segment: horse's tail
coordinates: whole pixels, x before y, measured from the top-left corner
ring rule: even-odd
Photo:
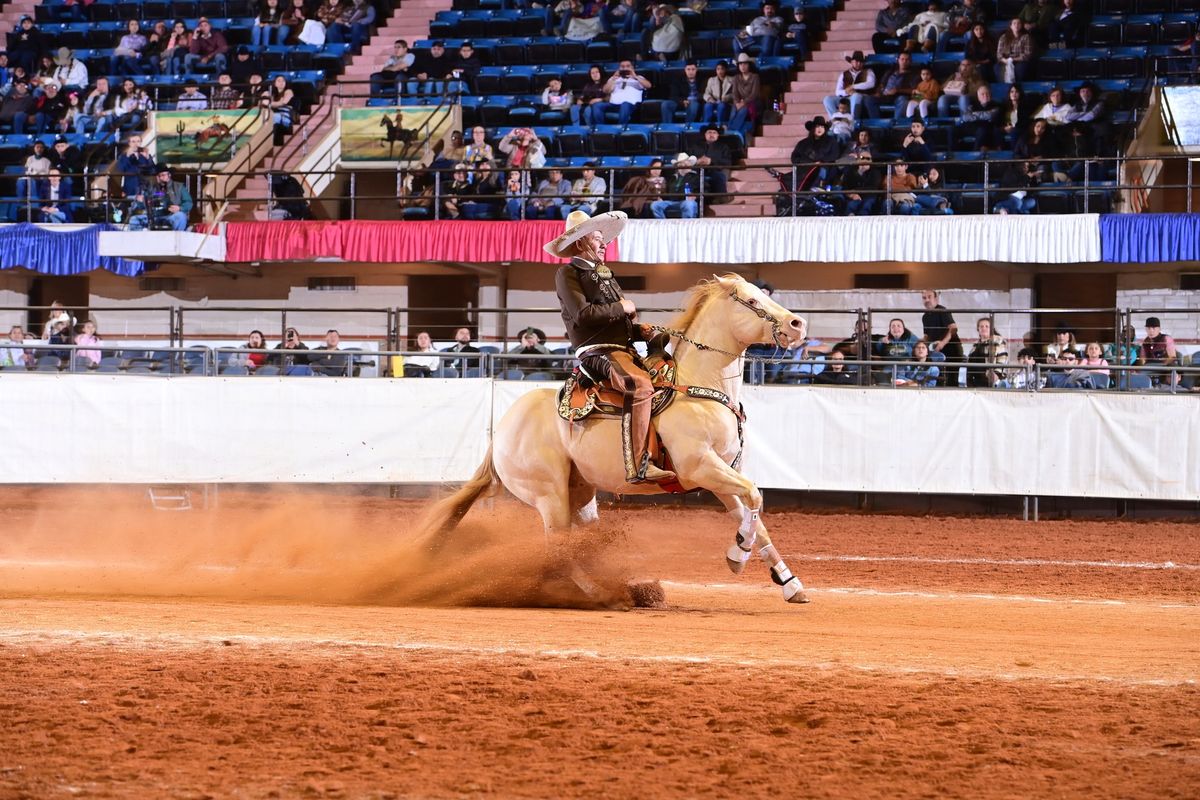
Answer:
[[[453,494],[435,503],[426,514],[419,529],[423,543],[433,544],[441,536],[453,530],[477,500],[498,478],[494,465],[492,446],[489,445],[485,458],[472,477]]]

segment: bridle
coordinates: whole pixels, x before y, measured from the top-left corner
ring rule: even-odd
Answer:
[[[733,287],[727,296],[734,301],[750,310],[761,319],[770,323],[772,327],[772,340],[775,345],[785,351],[788,347],[787,338],[783,331],[781,321],[776,317],[749,300],[742,298]],[[735,353],[705,344],[692,339],[687,336],[685,331],[680,331],[667,327],[655,325],[647,325],[652,330],[663,333],[687,343],[702,351],[710,351],[736,358],[742,357],[742,353]]]

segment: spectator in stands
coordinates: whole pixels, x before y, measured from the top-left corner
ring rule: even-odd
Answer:
[[[54,61],[54,56],[48,53],[43,53],[40,58],[37,69],[33,77],[29,80],[31,91],[35,96],[39,96],[42,85],[47,82],[54,80],[54,73],[57,67]]]
[[[686,48],[687,40],[683,20],[674,7],[666,4],[657,4],[652,9],[648,24],[642,32],[642,53],[645,57],[663,62],[677,58],[680,52]]]
[[[922,341],[917,341],[913,346],[908,360],[918,363],[910,364],[900,367],[896,374],[895,385],[902,387],[933,387],[938,385],[941,372],[940,367],[930,361],[928,345]]]
[[[185,71],[194,72],[200,67],[212,67],[217,73],[227,70],[227,54],[229,47],[223,32],[214,30],[207,17],[200,17],[196,31],[190,41],[188,54],[184,61]]]
[[[998,123],[1002,108],[992,99],[990,86],[984,84],[979,87],[969,103],[967,112],[960,119],[960,129],[973,135],[975,150],[985,153],[992,149],[1001,148],[1003,141],[1003,133]]]
[[[673,161],[674,173],[667,185],[664,199],[652,201],[650,205],[652,217],[659,219],[666,218],[668,210],[677,212],[681,218],[688,219],[697,217],[699,209],[697,199],[701,191],[699,174],[692,169],[696,164],[696,158],[685,153],[679,153]]]
[[[735,56],[745,51],[749,52],[757,46],[758,57],[772,57],[780,55],[783,37],[785,33],[786,24],[783,18],[778,15],[776,6],[772,1],[762,4],[761,14],[753,19],[749,24],[734,37],[732,45]]]
[[[926,310],[922,316],[923,341],[928,344],[932,360],[942,360],[954,363],[962,362],[964,354],[961,341],[958,335],[958,326],[953,316],[940,301],[939,292],[928,289],[921,292],[922,305]]]
[[[48,154],[52,169],[58,169],[60,174],[64,176],[63,181],[69,185],[68,193],[75,196],[72,192],[74,179],[70,176],[80,176],[83,171],[82,158],[79,148],[75,147],[65,136],[59,135],[55,139],[52,147]]]
[[[809,134],[806,138],[799,140],[791,153],[790,160],[798,172],[795,184],[796,188],[803,191],[809,189],[815,185],[826,185],[832,177],[833,165],[841,157],[841,145],[836,139],[828,134],[828,124],[823,117],[818,116],[804,124]]]
[[[248,85],[252,75],[259,74],[260,78],[263,71],[260,59],[250,48],[244,45],[239,45],[235,50],[234,60],[230,63],[228,71],[234,84],[240,88]],[[259,95],[251,93],[256,98]]]
[[[463,131],[454,130],[435,146],[435,150],[440,147],[438,156],[430,167],[437,169],[451,168],[454,164],[466,162],[467,147],[463,140]]]
[[[269,88],[263,95],[263,105],[271,110],[274,129],[274,142],[276,146],[281,146],[290,132],[294,119],[294,112],[293,103],[295,98],[294,93],[284,75],[280,74],[275,76]]]
[[[32,211],[41,195],[45,179],[51,168],[51,162],[47,156],[44,141],[35,140],[23,165],[23,172],[16,182],[16,196],[19,202],[11,207],[8,215],[9,219],[15,219],[34,222],[35,215]]]
[[[997,54],[997,43],[989,33],[984,23],[976,23],[971,29],[970,34],[966,39],[963,59],[969,61],[977,68],[982,79],[986,81],[994,80],[994,67]]]
[[[283,23],[285,11],[280,0],[262,0],[257,16],[252,27],[252,45],[259,50],[271,45],[284,43],[290,30]]]
[[[603,0],[562,0],[549,13],[546,19],[548,24],[554,29],[553,34],[575,41],[590,41],[603,31],[603,24],[600,18],[600,10],[604,4]],[[556,13],[558,24],[554,24]]]
[[[156,169],[156,177],[153,185],[136,196],[129,223],[130,229],[135,231],[149,228],[182,231],[187,229],[188,217],[193,205],[193,199],[184,183],[172,181],[170,166],[159,164]]]
[[[1104,100],[1097,96],[1095,85],[1089,81],[1085,81],[1078,89],[1078,100],[1071,109],[1070,120],[1082,129],[1092,143],[1095,154],[1103,156],[1111,155],[1111,121]]]
[[[0,88],[9,83],[9,74],[10,70],[7,52],[0,50]]]
[[[348,5],[347,0],[322,0],[317,6],[312,16],[317,21],[321,24],[324,30],[328,30],[332,25],[336,24]],[[305,4],[311,8],[311,0]]]
[[[1113,365],[1131,366],[1138,363],[1141,357],[1141,349],[1136,340],[1136,330],[1131,324],[1124,327],[1119,341],[1108,344],[1105,348],[1103,354],[1106,361]]]
[[[897,35],[910,37],[910,42],[915,44],[916,48],[926,52],[933,52],[936,48],[939,41],[949,28],[948,14],[943,10],[940,0],[930,0],[925,11],[921,12],[909,23],[897,29]],[[910,49],[906,44],[906,49]]]
[[[429,377],[441,367],[442,360],[435,355],[406,356],[404,366],[404,377]],[[420,331],[417,335],[415,345],[415,352],[423,354],[437,352],[433,346],[430,334],[425,331]]]
[[[701,122],[707,124],[725,125],[732,113],[732,101],[733,79],[728,73],[728,64],[724,61],[719,61],[715,66],[715,74],[707,80],[703,97],[704,106]]]
[[[573,91],[563,89],[562,80],[557,77],[551,77],[541,95],[541,102],[542,108],[538,118],[545,124],[554,124],[559,125],[566,124],[571,117],[575,103]]]
[[[1010,20],[1010,26],[997,40],[997,57],[995,78],[1006,83],[1019,83],[1029,79],[1032,62],[1036,55],[1036,46],[1032,35],[1025,30],[1019,17]]]
[[[455,344],[443,350],[442,352],[469,354],[479,354],[481,349],[471,344],[471,332],[469,328],[461,327],[454,332]],[[472,369],[477,370],[481,368],[481,358],[463,358],[448,362],[445,366],[455,371],[460,377],[464,376],[467,370]]]
[[[1023,89],[1018,85],[1012,85],[1009,89],[1004,101],[1001,105],[1001,111],[997,122],[1007,139],[1009,145],[1014,146],[1023,132],[1027,130],[1032,119],[1033,110],[1027,100]]]
[[[491,145],[486,142],[486,129],[480,125],[476,125],[471,129],[472,140],[466,145],[464,161],[472,166],[484,161],[494,162],[496,160],[494,151]]]
[[[920,79],[918,72],[912,66],[912,58],[909,53],[901,52],[897,59],[896,66],[885,73],[879,84],[877,93],[866,97],[867,108],[869,116],[878,118],[881,105],[890,103],[894,107],[893,118],[903,118],[910,96]]]
[[[280,352],[270,354],[268,360],[279,366],[282,373],[286,375],[297,374],[311,374],[309,363],[308,347],[303,343],[297,329],[288,327],[285,331],[284,340],[273,349]]]
[[[51,332],[46,341],[50,345],[70,346],[74,344],[74,331],[70,322],[60,319],[52,323]],[[71,349],[50,349],[41,352],[48,356],[56,357],[64,361],[71,359]]]
[[[142,63],[148,74],[156,75],[164,72],[164,59],[169,59],[169,54],[166,50],[171,34],[166,21],[160,20],[153,23],[150,30],[147,34],[147,43],[143,53]]]
[[[371,92],[373,97],[395,96],[407,81],[409,73],[415,62],[415,55],[409,51],[407,40],[397,39],[394,43],[392,52],[388,57],[380,71],[370,76]]]
[[[846,58],[850,68],[840,74],[836,83],[834,95],[824,97],[823,104],[829,116],[836,112],[837,98],[849,97],[852,115],[858,120],[867,115],[868,108],[865,102],[867,98],[872,97],[876,86],[876,77],[874,72],[865,66],[865,57],[862,51],[856,51]],[[889,9],[893,3],[899,8],[899,0],[889,0]]]
[[[505,206],[507,218],[515,221],[520,219],[521,209],[528,198],[529,192],[529,187],[525,180],[526,171],[516,169],[508,171],[508,177],[505,186]]]
[[[1044,119],[1049,126],[1052,135],[1065,129],[1066,125],[1070,122],[1074,112],[1073,107],[1067,102],[1064,91],[1060,87],[1055,87],[1050,90],[1046,103],[1034,114],[1034,119]],[[1056,141],[1061,145],[1063,141],[1062,136],[1056,136]]]
[[[200,91],[198,82],[193,79],[189,79],[185,82],[183,91],[178,97],[175,106],[176,110],[185,111],[202,111],[208,109],[209,103],[207,96]]]
[[[1032,35],[1038,46],[1044,48],[1048,45],[1050,28],[1060,15],[1061,10],[1057,3],[1053,3],[1048,0],[1029,0],[1020,12],[1017,18],[1021,23],[1024,31]]]
[[[41,339],[48,340],[52,334],[57,323],[65,323],[72,327],[76,324],[76,318],[68,311],[65,308],[61,301],[55,300],[50,305],[46,323],[44,324]]]
[[[618,210],[624,211],[630,218],[646,218],[651,216],[650,204],[657,200],[661,200],[666,187],[666,180],[662,175],[663,163],[662,158],[653,158],[644,175],[633,175],[622,188]]]
[[[1019,350],[1017,362],[1021,369],[1012,369],[1008,382],[1009,388],[1018,389],[1043,388],[1046,382],[1045,375],[1039,379],[1036,369],[1036,355],[1033,349],[1028,347],[1024,347]]]
[[[527,170],[544,168],[546,160],[546,147],[531,128],[515,128],[503,137],[498,144],[499,151],[507,156],[506,165],[509,169]]]
[[[732,164],[733,158],[728,146],[719,140],[722,132],[719,126],[710,124],[703,128],[704,143],[698,151],[695,165],[703,170],[705,182],[706,200],[710,204],[724,201],[727,192],[728,172],[725,168]]]
[[[153,160],[142,143],[142,137],[138,134],[133,134],[128,138],[125,149],[117,159],[116,170],[121,177],[122,190],[125,197],[132,198],[149,188],[155,172],[155,166]]]
[[[68,104],[67,98],[61,92],[58,83],[52,80],[43,84],[43,90],[41,96],[37,98],[35,107],[34,120],[35,133],[39,135],[48,131],[57,133],[65,130],[63,122],[67,112]]]
[[[315,373],[332,377],[349,377],[352,355],[340,352],[340,333],[335,329],[329,329],[326,334],[322,347],[310,351],[307,357],[309,365]]]
[[[101,344],[102,340],[97,333],[97,327],[94,320],[88,319],[82,325],[82,330],[75,338],[74,344],[81,346],[97,346]],[[89,367],[98,366],[102,356],[101,349],[81,349],[75,351],[75,358],[80,366]]]
[[[314,218],[304,190],[294,175],[280,172],[267,174],[270,193],[268,212],[269,220],[310,220]]]
[[[1001,176],[1000,186],[1008,193],[998,201],[993,208],[993,212],[999,214],[1030,214],[1036,207],[1036,202],[1028,194],[1028,189],[1040,181],[1042,171],[1034,161],[1013,161],[1007,164]]]
[[[450,57],[446,55],[444,41],[436,40],[431,43],[429,52],[418,56],[409,75],[415,75],[415,79],[410,78],[407,83],[407,93],[412,96],[431,96],[441,95],[445,88],[443,78],[451,72],[452,66]]]
[[[266,91],[262,74],[258,73],[254,73],[249,76],[246,85],[246,90],[243,95],[242,108],[251,108],[261,106],[263,96]]]
[[[907,164],[901,159],[897,159],[892,166],[892,172],[888,182],[888,195],[885,201],[885,209],[888,214],[911,215],[919,213],[915,192],[919,185],[916,175],[909,172]]]
[[[825,368],[814,376],[813,383],[825,385],[855,385],[856,377],[853,371],[847,369],[844,363],[846,356],[842,350],[834,349],[826,357]]]
[[[754,59],[744,52],[737,56],[737,73],[734,77],[732,95],[733,111],[727,127],[745,134],[751,133],[760,115],[760,104],[761,84]]]
[[[926,66],[919,70],[920,80],[911,95],[906,107],[904,116],[910,118],[919,115],[922,120],[927,120],[941,95],[941,85],[934,77],[932,69]]]
[[[811,45],[809,35],[809,28],[806,18],[806,13],[803,5],[798,5],[793,8],[793,19],[787,26],[784,36],[785,41],[796,44],[798,49],[797,55],[794,64],[799,65],[808,60],[811,52]]]
[[[243,99],[243,93],[233,86],[233,80],[230,72],[221,72],[217,79],[217,84],[211,91],[210,107],[215,110],[229,110],[241,108]]]
[[[109,60],[109,73],[115,75],[128,75],[139,74],[143,68],[143,57],[149,41],[141,30],[139,20],[131,19],[126,22],[126,32],[120,39]]]
[[[538,333],[532,328],[527,328],[520,334],[520,343],[508,351],[510,355],[530,356],[543,355],[548,356],[552,355],[549,350],[539,339]],[[552,369],[553,364],[551,359],[520,358],[512,361],[514,368],[527,375],[531,373]]]
[[[937,116],[950,116],[950,107],[958,104],[960,117],[966,115],[971,106],[971,98],[975,96],[981,86],[985,85],[983,78],[979,76],[979,69],[971,60],[963,59],[959,62],[959,67],[946,83],[942,84],[942,96],[937,98]]]
[[[639,33],[642,27],[642,21],[640,13],[638,0],[613,0],[601,6],[600,13],[601,24],[605,33],[611,36],[621,37]]]
[[[1169,366],[1178,365],[1179,359],[1175,343],[1172,337],[1164,333],[1161,329],[1161,323],[1158,317],[1148,317],[1145,322],[1146,335],[1141,344],[1141,352],[1137,364],[1144,366]],[[1152,380],[1158,383],[1160,376],[1152,376]]]
[[[878,12],[875,21],[875,32],[872,37],[872,47],[876,53],[895,51],[890,46],[888,40],[898,38],[898,30],[913,20],[910,12],[901,5],[900,0],[887,0],[886,7]]]
[[[1103,349],[1101,343],[1092,341],[1085,346],[1080,362],[1080,366],[1089,368],[1093,376],[1093,381],[1098,388],[1108,388],[1110,374],[1109,365],[1103,356]]]
[[[1090,19],[1086,12],[1077,8],[1078,3],[1074,0],[1063,0],[1063,4],[1050,24],[1048,30],[1048,42],[1051,47],[1063,47],[1071,49],[1085,46],[1085,36]]]
[[[582,168],[582,176],[573,183],[571,194],[568,199],[563,201],[559,208],[562,219],[566,220],[572,211],[580,210],[591,216],[596,216],[598,204],[604,199],[607,189],[607,182],[596,174],[596,166],[594,162],[586,162]]]
[[[42,182],[38,191],[39,209],[40,218],[36,221],[48,223],[63,223],[75,221],[76,211],[76,204],[69,191],[70,185],[61,175],[57,169],[51,168],[44,182]]]
[[[10,130],[13,134],[24,134],[26,130],[26,125],[35,114],[37,100],[31,95],[28,82],[23,79],[14,83],[14,89],[0,104],[0,129]]]
[[[1056,174],[1056,166],[1053,160],[1059,157],[1061,151],[1050,134],[1047,121],[1043,119],[1035,119],[1026,135],[1019,139],[1014,148],[1013,157],[1019,159],[1029,159],[1029,173],[1033,178],[1033,183],[1056,182],[1065,182],[1065,176],[1060,180]]]
[[[856,164],[843,172],[840,182],[841,196],[847,216],[868,216],[874,213],[880,202],[883,178],[881,171],[874,166],[870,152],[862,151],[855,156]]]
[[[152,104],[146,91],[135,83],[132,78],[125,78],[120,89],[115,93],[113,126],[119,130],[127,130],[138,129],[148,117]]]
[[[945,185],[941,170],[935,165],[931,165],[921,174],[917,175],[918,187],[915,193],[919,214],[933,214],[952,215],[953,211],[945,194]]]
[[[913,353],[914,346],[918,343],[918,339],[914,333],[908,329],[903,320],[899,318],[895,318],[889,321],[888,332],[875,346],[875,355],[885,360],[901,361],[910,359]]]
[[[631,60],[625,59],[620,62],[618,69],[607,81],[604,88],[608,100],[597,105],[593,112],[593,124],[603,124],[606,120],[606,113],[613,105],[618,108],[618,125],[627,125],[632,119],[636,107],[642,103],[645,93],[652,85],[650,81],[637,73]]]
[[[22,67],[27,75],[32,73],[42,52],[46,49],[42,33],[36,26],[32,17],[26,15],[21,17],[16,29],[8,38],[7,54],[11,65]]]
[[[976,0],[956,0],[947,11],[947,29],[939,41],[939,52],[948,48],[951,43],[956,42],[968,43],[976,26],[982,26],[985,35],[988,21],[987,13]],[[994,55],[994,43],[987,53],[989,61]]]
[[[874,159],[879,158],[879,151],[874,143],[870,129],[862,128],[855,133],[854,142],[850,147],[847,153],[847,157],[857,159],[863,152],[869,155]]]
[[[493,219],[504,204],[505,188],[501,181],[501,175],[493,166],[492,161],[481,161],[475,167],[475,174],[473,178],[471,195],[460,203],[459,207],[462,218],[472,220]]]
[[[700,119],[703,109],[704,87],[698,75],[698,63],[694,60],[690,60],[685,64],[683,74],[673,79],[668,88],[668,99],[661,104],[662,123],[675,123],[675,112],[682,107],[684,114],[684,121],[688,124],[693,124]]]
[[[564,178],[561,168],[554,167],[549,170],[546,177],[541,180],[537,186],[535,196],[524,202],[524,215],[526,219],[561,219],[560,208],[564,200],[571,192],[571,183]],[[510,200],[508,206],[509,219],[520,219],[520,208]]]
[[[573,125],[593,126],[604,121],[601,117],[596,114],[604,109],[609,96],[601,67],[594,64],[589,69],[589,81],[584,85],[571,110],[571,120]]]
[[[934,159],[933,153],[925,138],[925,123],[920,120],[913,120],[910,124],[910,132],[902,139],[901,159],[911,165],[913,174],[922,175],[928,171],[929,165]]]
[[[977,320],[977,329],[978,339],[967,358],[968,363],[983,364],[1007,364],[1009,360],[1007,342],[992,326],[991,319],[986,316]],[[1004,371],[998,368],[968,367],[967,374],[967,387],[996,387],[1004,379]]]
[[[464,203],[473,195],[470,177],[470,167],[464,163],[459,163],[454,166],[448,186],[444,183],[441,191],[443,212],[448,219],[459,219],[461,215],[460,203]]]
[[[30,367],[37,361],[34,351],[23,348],[25,340],[25,333],[21,325],[13,325],[10,329],[8,339],[0,349],[0,368],[25,367]]]
[[[188,29],[183,21],[177,19],[173,24],[170,36],[162,51],[161,62],[163,71],[168,71],[173,74],[179,74],[183,72],[186,59],[190,52],[190,46],[193,34]]]
[[[451,63],[449,72],[445,76],[447,80],[446,90],[449,94],[458,95],[472,91],[475,79],[481,67],[481,63],[474,50],[473,44],[465,40],[460,47],[458,56]]]
[[[230,355],[230,365],[243,365],[251,372],[266,363],[268,354],[264,352],[245,353],[243,360],[239,360],[235,358],[238,354]],[[244,350],[257,350],[261,351],[266,349],[265,336],[261,331],[256,329],[251,331],[248,337],[248,341],[242,346]]]
[[[831,116],[829,120],[829,133],[843,146],[849,145],[854,133],[855,121],[850,109],[850,100],[844,97],[837,100],[837,109]]]

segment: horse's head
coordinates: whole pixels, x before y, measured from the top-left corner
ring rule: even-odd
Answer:
[[[731,316],[731,329],[740,344],[744,346],[760,343],[773,343],[784,348],[793,346],[802,341],[806,334],[807,324],[805,319],[789,311],[773,300],[765,291],[737,275],[713,276],[717,282],[726,290],[732,300],[742,308]]]

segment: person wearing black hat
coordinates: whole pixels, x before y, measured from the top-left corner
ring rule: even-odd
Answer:
[[[168,165],[159,163],[155,168],[155,178],[151,186],[146,188],[136,196],[129,221],[130,229],[135,231],[147,229],[183,231],[187,229],[188,217],[193,205],[193,199],[184,183],[172,181],[171,169]]]
[[[440,40],[433,40],[427,53],[417,53],[413,67],[409,71],[410,78],[406,86],[407,93],[411,96],[433,96],[442,94],[444,87],[443,77],[451,71],[451,58],[446,54],[444,42]]]
[[[668,87],[668,99],[661,104],[662,123],[675,123],[675,112],[682,107],[684,113],[684,121],[689,125],[699,120],[703,109],[704,86],[698,76],[698,64],[694,59],[685,64],[683,74],[673,79]]]
[[[874,72],[865,66],[865,57],[862,51],[856,51],[846,58],[850,68],[839,75],[834,94],[824,98],[823,104],[828,116],[832,116],[837,110],[837,99],[845,96],[850,99],[851,113],[856,119],[862,119],[868,108],[866,100],[874,95],[876,80]]]
[[[1090,139],[1096,154],[1102,156],[1111,155],[1111,123],[1108,110],[1104,101],[1099,95],[1095,85],[1090,81],[1084,81],[1077,90],[1078,100],[1072,107],[1068,117],[1070,122],[1080,127]]]
[[[520,333],[520,343],[512,348],[509,353],[515,355],[529,356],[540,355],[550,356],[551,354],[548,348],[539,340],[538,331],[533,328],[527,328]],[[514,361],[513,367],[525,374],[547,370],[552,368],[552,361],[548,359],[520,359]]]
[[[727,191],[728,171],[722,168],[732,165],[733,159],[729,147],[719,140],[723,130],[718,125],[710,124],[703,128],[704,145],[696,151],[697,160],[696,165],[698,169],[702,168],[708,194],[707,203],[723,202]]]
[[[1174,339],[1162,331],[1159,317],[1147,317],[1145,323],[1146,335],[1141,344],[1141,352],[1138,361],[1138,365],[1146,365],[1169,366],[1177,364],[1178,356]]]
[[[841,147],[836,138],[828,134],[828,123],[823,117],[819,116],[805,123],[809,136],[798,141],[791,154],[791,162],[798,171],[796,187],[802,190],[815,185],[823,185],[828,182],[830,170],[841,154]]]

